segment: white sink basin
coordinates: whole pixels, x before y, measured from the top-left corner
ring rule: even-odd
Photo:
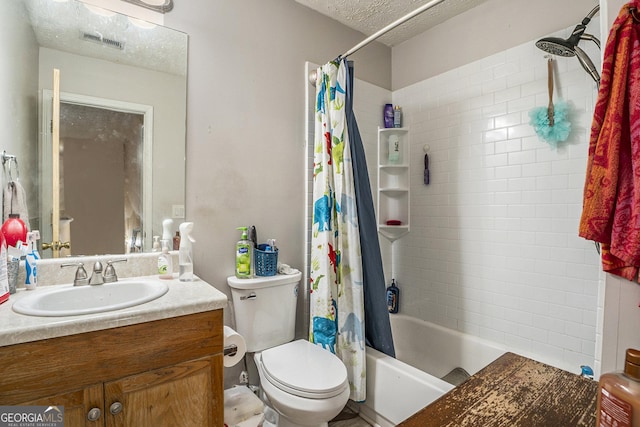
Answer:
[[[51,317],[82,315],[111,311],[130,307],[148,302],[160,297],[168,291],[168,284],[155,280],[129,280],[125,279],[117,282],[95,285],[74,286],[70,285],[55,286],[51,289],[39,288],[31,294],[13,303],[13,310],[24,315]]]

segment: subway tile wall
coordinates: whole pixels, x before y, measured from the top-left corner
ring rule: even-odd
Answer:
[[[572,130],[569,140],[555,148],[538,138],[529,122],[529,110],[547,105],[547,59],[532,41],[393,92],[393,103],[402,106],[405,126],[410,129],[411,176],[411,231],[394,245],[393,272],[401,290],[400,312],[499,343],[512,350],[534,355],[543,361],[576,372],[581,364],[594,365],[598,296],[599,257],[593,244],[577,237],[587,156],[589,129],[597,92],[595,84],[574,58],[555,57],[555,99],[569,102]],[[426,145],[430,161],[430,185],[423,185],[423,161]],[[585,46],[589,54],[599,68],[599,50]],[[553,35],[567,38],[571,27]]]

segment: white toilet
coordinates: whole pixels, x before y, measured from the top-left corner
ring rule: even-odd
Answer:
[[[247,279],[239,279],[234,276],[227,278],[231,290],[235,313],[236,329],[245,339],[248,352],[255,352],[254,357],[260,378],[260,385],[270,404],[279,414],[278,427],[305,426],[327,426],[329,420],[338,415],[346,404],[350,393],[346,368],[340,359],[332,353],[305,340],[292,341],[295,334],[296,305],[301,272],[291,275],[280,275]]]

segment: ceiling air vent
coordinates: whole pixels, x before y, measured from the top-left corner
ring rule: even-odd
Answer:
[[[81,32],[81,39],[93,42],[109,47],[116,49],[123,50],[124,48],[124,42],[102,36],[99,32],[90,33],[86,32]]]

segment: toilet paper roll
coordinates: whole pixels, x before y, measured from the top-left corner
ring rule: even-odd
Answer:
[[[242,360],[246,352],[246,344],[244,339],[241,335],[231,328],[227,326],[224,326],[224,347],[226,348],[233,345],[237,346],[237,351],[234,355],[230,355],[224,356],[223,361],[225,367],[230,367],[235,365]]]

